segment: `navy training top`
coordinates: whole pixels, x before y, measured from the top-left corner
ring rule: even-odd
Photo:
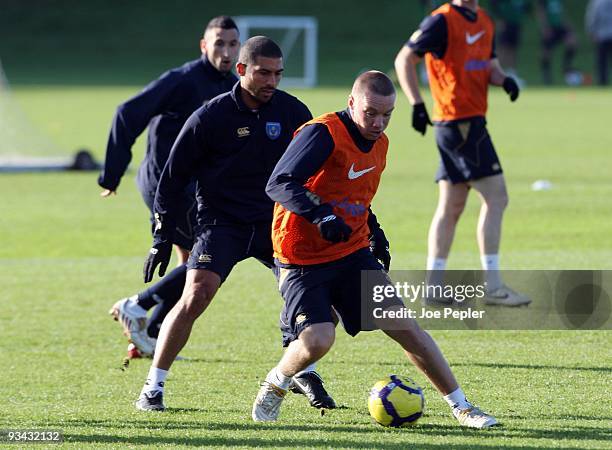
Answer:
[[[141,191],[155,192],[160,176],[173,144],[183,125],[191,113],[211,99],[230,90],[238,78],[232,73],[220,73],[203,54],[201,58],[186,63],[182,66],[168,71],[149,84],[138,94],[119,106],[114,117],[108,141],[104,168],[99,177],[98,184],[105,189],[116,190],[132,158],[131,148],[137,138],[148,126],[149,130],[145,156],[140,166],[137,181]]]
[[[290,143],[297,128],[312,118],[310,111],[301,101],[281,90],[276,90],[271,99],[257,110],[250,110],[242,100],[240,83],[236,83],[232,90],[215,98],[192,114],[186,122],[175,143],[161,177],[156,194],[154,208],[162,223],[162,230],[156,233],[156,239],[168,239],[174,228],[174,204],[183,189],[194,176],[196,180],[196,196],[198,204],[198,223],[202,224],[217,220],[241,224],[251,224],[272,221],[273,203],[266,194],[265,188],[272,171]]]

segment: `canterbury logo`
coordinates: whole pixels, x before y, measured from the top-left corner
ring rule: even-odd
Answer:
[[[212,261],[212,256],[208,254],[200,254],[198,258],[198,262],[203,263],[208,263]]]
[[[250,134],[250,132],[249,127],[241,127],[236,130],[237,134],[237,135],[239,138],[249,136]]]
[[[478,41],[484,34],[485,32],[484,30],[472,35],[468,32],[466,32],[466,41],[468,45],[471,45]]]
[[[373,166],[369,168],[358,171],[354,171],[354,163],[353,163],[350,168],[348,174],[348,178],[351,180],[358,178],[367,173],[373,170],[376,166]]]

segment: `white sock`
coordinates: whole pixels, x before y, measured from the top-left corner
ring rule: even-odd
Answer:
[[[139,305],[138,305],[137,301],[138,299],[138,295],[133,295],[135,296],[130,297],[126,303],[125,306],[126,311],[138,317],[142,317],[147,315],[147,311]]]
[[[145,383],[140,394],[158,391],[164,392],[164,386],[166,378],[168,374],[168,370],[159,369],[153,366],[151,366]]]
[[[452,392],[447,395],[443,396],[444,399],[448,404],[451,408],[457,408],[455,407],[464,408],[470,406],[470,404],[467,400],[464,393],[461,388],[457,388],[456,390]]]
[[[482,267],[485,272],[485,280],[487,283],[487,291],[493,291],[502,286],[502,282],[499,269],[499,254],[481,255],[481,261]]]
[[[441,258],[434,258],[429,256],[427,257],[426,270],[430,271],[435,270],[437,270],[444,271],[446,267],[447,261],[447,259]]]
[[[311,364],[303,370],[295,374],[296,377],[301,375],[305,373],[311,372],[315,372],[316,370],[316,362]]]
[[[442,258],[433,258],[428,256],[427,261],[427,265],[426,284],[429,286],[441,286],[444,281],[444,273],[446,266],[447,260]]]
[[[288,377],[282,374],[278,367],[274,367],[274,368],[270,370],[266,377],[266,381],[273,384],[281,389],[288,390],[290,382],[292,377]]]

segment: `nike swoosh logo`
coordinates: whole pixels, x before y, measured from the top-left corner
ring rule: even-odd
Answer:
[[[373,170],[376,166],[373,166],[369,168],[358,171],[354,171],[354,163],[353,163],[350,168],[348,174],[348,178],[351,180],[358,178],[367,173]]]
[[[485,31],[484,30],[480,31],[480,32],[473,35],[472,35],[467,32],[466,33],[466,42],[470,45],[474,44],[476,42],[484,35]]]

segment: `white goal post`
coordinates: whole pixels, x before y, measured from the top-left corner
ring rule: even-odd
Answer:
[[[303,49],[302,74],[297,76],[283,76],[282,85],[288,87],[316,87],[317,81],[318,23],[316,17],[304,16],[238,16],[234,19],[240,31],[242,42],[254,35],[263,33],[253,33],[254,29],[263,31],[271,29],[282,33],[277,41],[290,65],[296,61],[291,59],[300,38],[303,35]]]

